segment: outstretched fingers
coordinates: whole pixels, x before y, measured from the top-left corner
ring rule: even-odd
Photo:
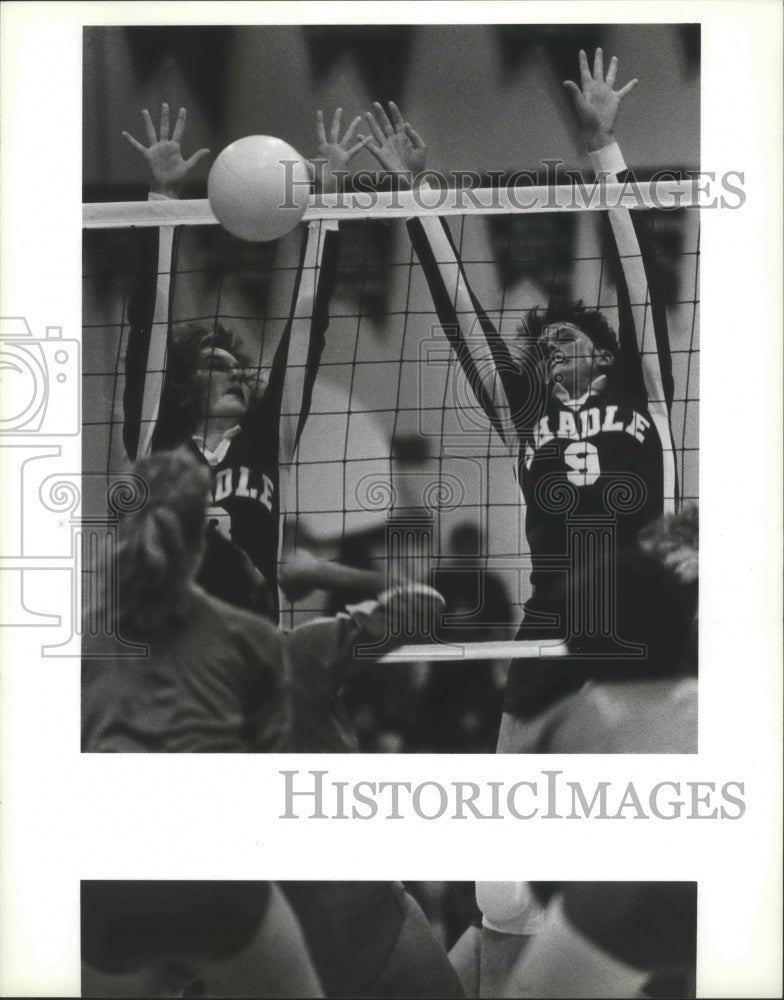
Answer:
[[[382,145],[386,137],[374,114],[371,112],[366,112],[365,119],[373,138],[378,143]],[[374,108],[381,106],[374,104]]]
[[[327,142],[326,132],[324,122],[323,110],[317,110],[317,124],[316,128],[317,134],[317,139],[320,145],[325,145]]]
[[[142,115],[149,144],[152,145],[157,142],[157,138],[150,114],[147,109],[142,109]]]
[[[187,113],[185,107],[180,107],[175,125],[171,138],[175,142],[180,142],[186,125]]]
[[[334,113],[330,131],[330,142],[336,144],[339,142],[341,121],[342,117],[342,107],[337,107]]]
[[[592,77],[588,62],[587,56],[585,51],[581,49],[579,52],[579,65],[581,77],[581,80],[583,87],[592,81]]]
[[[584,102],[583,90],[574,81],[568,80],[563,81],[563,85],[569,92],[576,108],[579,112],[581,106]]]
[[[594,80],[602,81],[604,79],[603,64],[603,51],[601,48],[597,48],[595,52],[594,61],[594,70],[593,74]]]
[[[356,130],[361,120],[361,116],[356,116],[349,125],[340,143],[341,147],[348,152],[348,148],[354,140]]]
[[[637,78],[633,78],[632,80],[628,82],[625,86],[616,92],[619,99],[625,97],[639,82]]]
[[[390,101],[388,105],[389,109],[389,116],[395,131],[401,131],[404,129],[405,125],[404,119],[398,107],[394,102]]]
[[[368,137],[358,136],[358,142],[346,150],[347,156],[352,157],[367,145],[370,149],[370,138]]]
[[[161,107],[161,115],[159,137],[160,142],[169,141],[169,108],[168,104],[164,102]]]
[[[405,133],[411,141],[415,149],[425,149],[425,143],[416,131],[406,122],[403,126]]]
[[[639,81],[636,77],[617,91],[613,90],[617,79],[619,64],[617,56],[611,57],[607,72],[606,79],[604,75],[603,49],[597,48],[594,56],[593,71],[589,67],[587,53],[583,50],[579,50],[579,65],[581,82],[580,86],[570,80],[563,81],[563,85],[569,90],[576,101],[581,94],[585,94],[589,90],[596,92],[596,84],[606,84],[620,100],[636,86]]]
[[[148,148],[142,145],[142,144],[126,131],[122,131],[121,135],[140,153],[145,154]]]
[[[387,114],[382,105],[378,102],[374,102],[373,107],[378,119],[383,135],[388,137],[394,132],[394,128]]]
[[[194,165],[210,152],[209,148],[202,148],[196,152],[184,162],[184,169],[190,170]]]

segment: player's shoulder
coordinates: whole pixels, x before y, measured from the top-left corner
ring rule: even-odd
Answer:
[[[274,623],[259,613],[236,606],[208,593],[200,587],[194,587],[194,611],[203,622],[214,626],[218,632],[229,632],[259,637],[276,645],[280,642],[280,631]]]
[[[617,375],[609,379],[607,385],[600,398],[605,405],[613,405],[643,412],[647,412],[648,406],[648,401],[643,392],[638,390],[629,379],[621,375]]]

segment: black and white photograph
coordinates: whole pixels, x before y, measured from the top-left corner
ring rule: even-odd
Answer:
[[[782,9],[777,3],[559,1],[317,3],[5,2],[0,5],[0,470],[2,477],[0,720],[0,996],[513,997],[777,997],[782,991],[782,428]]]
[[[695,996],[697,885],[691,882],[280,882],[136,881],[84,881],[81,887],[82,997],[220,996],[374,998],[647,997],[689,998]]]
[[[83,741],[85,751],[178,751],[695,753],[697,749],[697,635],[700,209],[693,204],[700,167],[700,24],[400,25],[85,28],[84,42],[83,474],[98,491],[103,477],[118,536],[110,569],[92,566],[86,551]],[[580,194],[608,181],[617,186],[580,209]],[[186,224],[185,208],[217,216],[218,225]],[[405,193],[419,214],[408,219],[392,215]],[[725,177],[716,192],[735,203],[743,194]],[[175,226],[143,218],[149,205]],[[318,207],[345,192],[347,208]],[[287,87],[273,85],[285,65]]]

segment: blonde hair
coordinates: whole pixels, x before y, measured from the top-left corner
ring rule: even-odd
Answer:
[[[122,516],[119,523],[119,543],[114,557],[119,590],[119,623],[123,633],[148,638],[175,624],[187,614],[192,585],[201,556],[205,523],[205,511],[211,485],[211,476],[207,467],[185,447],[172,451],[156,452],[138,461],[132,469],[145,491],[145,499],[136,509]]]

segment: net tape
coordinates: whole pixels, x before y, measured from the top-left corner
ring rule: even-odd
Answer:
[[[502,188],[452,189],[428,189],[422,192],[399,191],[371,192],[313,197],[302,221],[360,219],[402,219],[421,216],[476,216],[593,211],[606,211],[613,207],[666,209],[701,207],[700,189],[694,181],[659,180],[650,183],[573,185],[520,188],[516,191]],[[218,225],[208,200],[172,200],[96,203],[83,205],[83,228],[95,230],[134,227],[164,227],[182,225]],[[380,658],[381,663],[503,660],[519,656],[536,657],[567,656],[568,652],[564,644],[533,640],[495,641],[482,642],[406,644]]]
[[[671,209],[701,207],[700,189],[696,181],[659,180],[650,182],[526,187],[517,190],[500,188],[452,189],[415,191],[359,192],[339,195],[312,197],[303,220],[384,219],[429,216],[500,215],[549,212],[602,211],[615,207]],[[89,203],[83,205],[83,227],[89,229],[112,228],[123,226],[207,225],[218,224],[207,199],[171,200]]]

